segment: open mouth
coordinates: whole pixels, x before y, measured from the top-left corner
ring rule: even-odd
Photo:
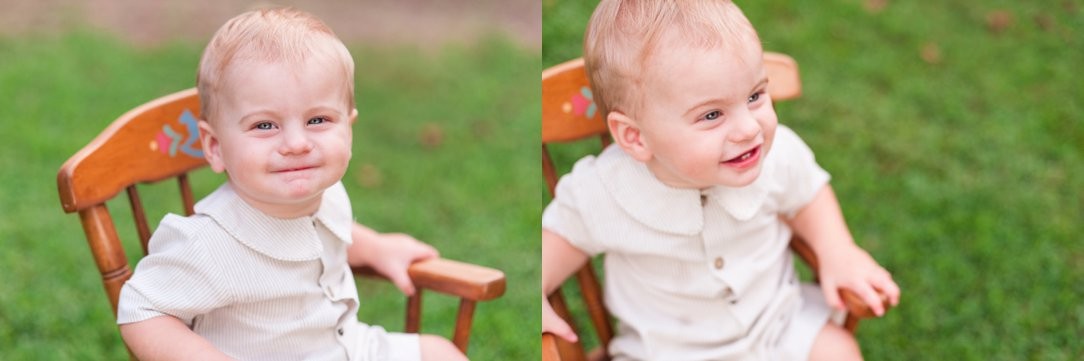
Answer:
[[[749,165],[747,164],[753,163],[759,158],[761,146],[758,146],[738,156],[723,162],[725,164],[739,166],[739,167]]]

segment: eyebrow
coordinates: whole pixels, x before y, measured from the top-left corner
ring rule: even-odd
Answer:
[[[329,114],[339,116],[344,116],[335,106],[319,105],[305,110],[306,117],[315,114]],[[249,118],[256,117],[279,117],[278,113],[272,110],[264,109],[255,111],[242,115],[237,122],[242,124],[249,120]]]
[[[249,120],[250,118],[255,117],[266,117],[270,116],[272,117],[277,116],[277,113],[273,111],[265,109],[260,110],[256,111],[245,114],[238,119],[238,124],[242,124]]]
[[[709,98],[694,105],[688,108],[685,115],[687,115],[694,110],[702,107],[711,103],[718,101],[718,98]],[[754,92],[769,83],[769,78],[766,76],[759,81],[752,88],[751,92]]]

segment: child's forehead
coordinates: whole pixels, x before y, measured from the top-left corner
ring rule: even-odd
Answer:
[[[643,75],[638,88],[639,110],[646,115],[660,111],[681,113],[694,110],[704,104],[722,105],[743,103],[748,96],[764,83],[766,77],[763,66],[762,55],[757,48],[730,49],[721,47],[710,47],[685,46],[672,47],[671,51],[662,52],[645,63]]]
[[[763,55],[759,42],[755,41],[737,41],[708,43],[685,41],[681,39],[680,35],[664,34],[654,48],[646,51],[643,59],[640,63],[640,72],[647,86],[654,80],[665,80],[675,73],[704,73],[716,71],[715,67],[722,67],[731,72],[755,72],[762,67]]]
[[[329,66],[313,59],[298,63],[280,60],[273,61],[257,59],[247,59],[234,62],[223,68],[215,90],[210,93],[212,101],[227,109],[237,110],[237,107],[254,106],[271,99],[273,103],[259,105],[283,105],[291,99],[301,101],[303,106],[329,105],[322,102],[327,99],[339,99],[347,112],[354,106],[352,78],[346,76],[341,67]],[[319,104],[309,104],[303,103],[315,99],[320,99]],[[280,94],[294,94],[299,96],[289,95],[284,99]],[[330,96],[321,98],[322,94]]]

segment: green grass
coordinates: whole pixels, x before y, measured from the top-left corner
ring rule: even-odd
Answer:
[[[1080,91],[1084,76],[1079,70],[1084,59],[1084,5],[1071,1],[1033,3],[1002,1],[890,2],[882,11],[866,10],[864,0],[812,2],[764,1],[739,3],[760,33],[766,49],[791,54],[801,65],[804,97],[776,105],[781,121],[798,131],[816,152],[820,163],[834,175],[833,183],[857,241],[891,271],[903,290],[901,306],[882,319],[862,322],[858,335],[867,360],[1071,360],[1084,353],[1079,337],[1084,333],[1084,286],[1084,243],[1079,238],[1084,211],[1084,102]],[[544,0],[543,65],[549,66],[581,54],[582,31],[593,5]],[[1004,27],[990,24],[1001,10],[1010,19]]]
[[[406,232],[437,247],[445,257],[504,270],[509,287],[503,298],[478,305],[469,355],[478,360],[538,360],[537,333],[538,315],[538,237],[541,176],[537,164],[538,150],[523,141],[537,139],[540,89],[536,86],[541,67],[538,53],[496,38],[469,45],[430,49],[351,47],[357,63],[359,120],[355,126],[353,161],[345,180],[358,220],[378,230]],[[0,235],[4,246],[0,254],[0,359],[111,360],[127,358],[76,214],[62,213],[54,181],[60,164],[126,110],[152,98],[192,86],[202,44],[174,43],[142,50],[87,30],[51,37],[0,38],[0,126],[0,165],[6,170],[0,173]],[[361,320],[402,330],[405,301],[391,285],[361,280]],[[426,296],[422,331],[450,337],[457,301],[431,292]],[[173,182],[141,187],[150,211],[179,211]],[[109,204],[133,262],[137,260],[134,232],[124,197]],[[206,171],[194,177],[196,197],[208,194],[224,178]]]

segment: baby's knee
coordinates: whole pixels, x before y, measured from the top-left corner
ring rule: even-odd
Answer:
[[[833,361],[838,360],[861,361],[862,357],[857,341],[852,334],[836,324],[828,323],[818,334],[815,339],[809,358],[810,361]]]
[[[450,360],[467,360],[466,356],[457,349],[455,345],[444,337],[427,334],[421,334],[419,338],[422,359],[423,361]]]

